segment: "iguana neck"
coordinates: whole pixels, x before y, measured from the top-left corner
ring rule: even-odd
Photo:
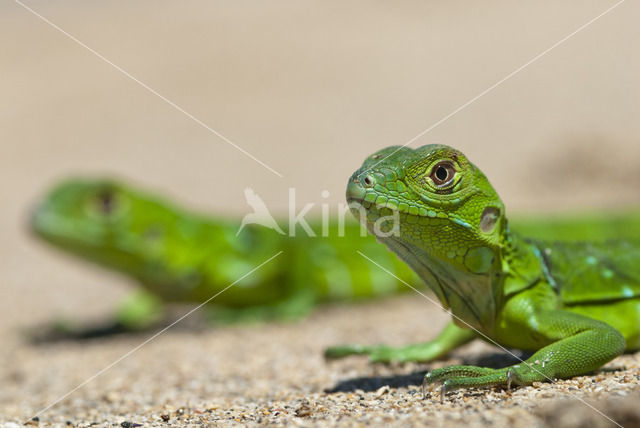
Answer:
[[[484,331],[491,331],[494,327],[496,316],[502,304],[503,298],[502,288],[504,277],[501,273],[501,266],[499,261],[495,259],[493,267],[486,272],[480,274],[471,272],[447,262],[405,242],[391,238],[385,238],[383,242],[415,271],[418,275],[436,295],[445,309],[449,309],[455,315],[454,320],[460,327],[467,328],[471,327]]]

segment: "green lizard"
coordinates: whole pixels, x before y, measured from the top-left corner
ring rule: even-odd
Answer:
[[[570,377],[591,372],[624,352],[640,349],[640,245],[626,241],[560,242],[524,238],[510,230],[502,201],[483,173],[459,151],[443,145],[428,145],[414,150],[406,147],[390,147],[369,156],[348,181],[347,198],[356,216],[419,275],[453,316],[453,320],[433,341],[404,347],[346,345],[327,349],[326,357],[337,358],[352,354],[367,354],[375,361],[431,361],[478,337],[502,346],[533,352],[532,356],[522,363],[500,369],[471,366],[453,366],[432,370],[425,375],[424,384],[442,383],[441,399],[445,392],[457,388],[499,385],[527,385],[533,382]],[[376,256],[362,253],[375,261]]]
[[[257,225],[246,226],[239,232],[240,221],[221,218],[207,217],[189,212],[161,198],[110,179],[70,179],[55,186],[38,205],[33,214],[31,225],[36,235],[59,248],[105,267],[121,272],[135,279],[142,287],[123,303],[115,316],[115,322],[126,330],[144,328],[157,322],[164,313],[165,303],[178,302],[201,303],[219,293],[211,302],[210,316],[221,322],[269,319],[295,319],[308,313],[317,303],[383,296],[406,290],[404,285],[361,258],[353,250],[358,249],[372,255],[401,279],[411,281],[415,276],[408,267],[376,242],[371,236],[361,236],[359,224],[352,220],[344,224],[344,237],[340,237],[337,230],[329,230],[329,236],[310,237],[300,229],[294,238]],[[225,290],[230,285],[259,265],[282,250],[282,254]],[[320,225],[310,224],[317,232]]]

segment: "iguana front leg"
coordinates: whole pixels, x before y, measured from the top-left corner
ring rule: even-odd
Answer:
[[[153,326],[163,319],[165,309],[163,301],[157,296],[145,290],[140,288],[125,298],[120,304],[116,312],[115,321],[117,323],[125,329],[129,331],[143,330]]]
[[[393,347],[381,345],[374,346],[352,345],[335,346],[327,348],[325,352],[325,357],[332,359],[341,358],[350,355],[368,355],[372,362],[381,362],[385,363],[394,362],[426,362],[435,360],[444,356],[454,349],[463,345],[473,340],[476,336],[475,332],[471,330],[463,329],[450,322],[433,341],[401,347]]]
[[[452,366],[434,370],[425,375],[423,386],[437,382],[442,382],[441,398],[445,392],[459,388],[501,385],[528,385],[537,381],[548,381],[557,378],[567,378],[593,371],[625,351],[625,340],[621,333],[607,324],[581,315],[562,310],[547,310],[527,317],[527,329],[521,329],[517,334],[526,337],[536,337],[553,342],[540,349],[524,362],[503,369],[493,369],[474,366]]]

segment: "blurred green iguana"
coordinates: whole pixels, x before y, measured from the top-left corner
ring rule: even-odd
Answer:
[[[255,212],[246,216],[242,223],[231,219],[207,217],[187,211],[159,197],[110,179],[70,179],[55,186],[37,206],[33,214],[31,224],[36,235],[58,248],[109,269],[118,271],[135,279],[140,285],[139,290],[123,302],[116,315],[116,324],[127,329],[138,329],[152,325],[163,315],[165,304],[173,302],[202,303],[215,296],[207,306],[212,319],[222,322],[298,318],[304,316],[317,304],[329,301],[347,301],[392,294],[408,290],[402,283],[368,262],[356,253],[358,249],[374,256],[381,264],[405,281],[413,282],[415,278],[410,269],[371,237],[351,218],[343,226],[344,236],[338,236],[339,224],[332,236],[309,236],[300,226],[293,236],[286,235],[269,215],[260,198],[249,189],[245,193]],[[312,230],[320,230],[320,224],[311,223]],[[257,269],[265,260],[271,260]]]

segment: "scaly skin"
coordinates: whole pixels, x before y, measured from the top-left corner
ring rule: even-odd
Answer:
[[[523,363],[501,369],[494,369],[471,366],[453,366],[431,371],[425,377],[425,384],[442,382],[442,392],[458,388],[498,385],[527,385],[533,382],[572,377],[593,371],[625,351],[640,349],[640,245],[627,242],[557,243],[522,238],[509,230],[503,203],[482,172],[457,150],[442,145],[429,145],[414,150],[404,147],[391,147],[371,155],[349,180],[347,194],[352,210],[384,244],[408,264],[434,292],[444,307],[451,310],[454,321],[433,341],[401,348],[351,345],[328,348],[327,357],[341,357],[352,354],[366,354],[376,361],[431,361],[478,337],[494,342],[502,346],[530,351],[534,354]],[[395,231],[391,216],[399,213]]]
[[[118,323],[130,329],[143,328],[155,322],[163,313],[163,304],[167,302],[187,302],[202,303],[278,252],[282,254],[215,298],[211,303],[211,316],[218,321],[237,321],[296,318],[306,315],[317,303],[383,296],[407,290],[404,285],[361,258],[354,250],[372,253],[389,269],[404,280],[412,280],[414,275],[407,266],[379,245],[369,236],[360,237],[360,226],[352,220],[345,225],[345,237],[337,237],[337,230],[330,230],[328,237],[309,237],[300,229],[295,237],[284,236],[262,226],[248,225],[236,236],[241,222],[229,219],[206,217],[188,212],[162,199],[113,180],[95,179],[72,179],[59,184],[39,203],[32,217],[32,228],[36,235],[59,248],[105,267],[121,272],[135,279],[143,287],[125,301],[116,316]],[[317,233],[321,233],[319,225],[311,224]]]

